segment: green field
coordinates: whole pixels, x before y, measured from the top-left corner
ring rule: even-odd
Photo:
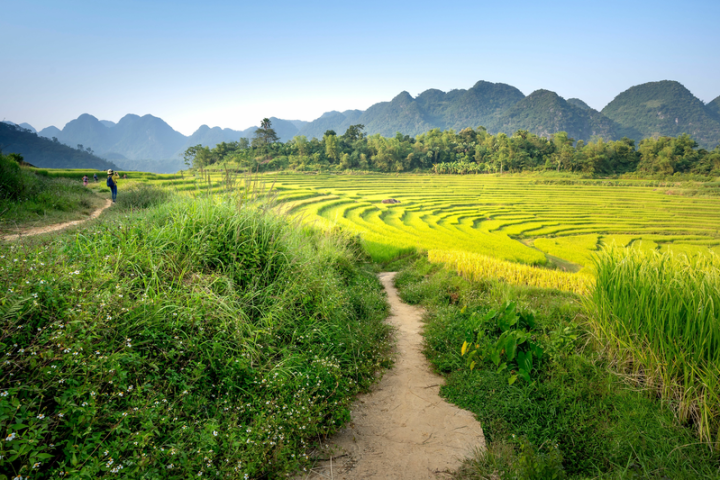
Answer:
[[[712,250],[720,253],[720,205],[716,198],[665,194],[667,189],[642,186],[607,186],[577,183],[572,185],[544,184],[529,176],[470,175],[466,176],[404,175],[317,175],[285,174],[276,176],[278,195],[290,212],[304,215],[309,220],[341,225],[361,234],[367,241],[398,247],[416,247],[426,250],[460,250],[532,265],[545,265],[552,262],[565,269],[574,270],[589,265],[592,253],[604,244],[690,253]],[[396,198],[401,204],[390,205],[380,203],[385,198]]]
[[[263,174],[252,178],[235,173],[215,171],[209,174],[191,173],[164,175],[130,172],[130,178],[119,182],[120,196],[137,182],[159,185],[179,193],[198,196],[236,191],[246,184],[265,192],[272,191],[280,210],[324,227],[340,226],[361,236],[367,250],[376,260],[385,261],[404,251],[416,249],[429,251],[445,259],[453,252],[485,256],[501,260],[535,266],[549,267],[568,272],[587,272],[594,253],[604,245],[628,246],[634,249],[665,251],[693,256],[699,253],[720,253],[720,205],[717,201],[718,186],[711,183],[701,185],[642,181],[602,182],[575,178],[571,181],[536,175],[501,175],[361,174],[328,174],[322,175],[295,173]],[[86,172],[78,170],[52,170],[51,175],[78,179]],[[107,190],[102,182],[90,186],[101,193]],[[382,199],[396,198],[400,204],[382,204]]]

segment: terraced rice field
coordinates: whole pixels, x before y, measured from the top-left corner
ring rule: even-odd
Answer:
[[[493,276],[510,281],[586,293],[589,280],[573,278],[568,273],[587,273],[594,253],[604,245],[626,246],[634,249],[668,251],[690,255],[712,252],[720,254],[720,199],[716,197],[688,196],[666,194],[667,189],[642,186],[617,186],[548,184],[537,177],[525,175],[473,175],[461,176],[422,174],[310,175],[284,173],[260,175],[266,192],[272,186],[281,204],[278,208],[323,226],[339,225],[361,236],[373,257],[378,260],[389,259],[404,249],[417,248],[428,251],[431,260],[450,264],[461,273],[472,277]],[[160,175],[132,172],[132,180],[156,184],[192,195],[226,192],[233,189],[222,175],[214,172],[209,179],[192,176]],[[552,276],[545,268],[528,269],[518,265],[556,268]],[[381,204],[386,198],[396,198],[400,204]],[[235,180],[241,186],[247,179],[238,176]]]
[[[665,194],[663,189],[640,186],[556,185],[536,184],[532,177],[479,175],[457,176],[411,175],[321,175],[281,174],[273,177],[285,210],[324,225],[338,224],[359,234],[367,241],[392,248],[416,247],[447,258],[447,251],[462,252],[530,265],[542,266],[553,265],[568,271],[587,270],[593,253],[606,243],[641,249],[657,249],[689,254],[713,251],[720,254],[720,201],[713,197],[688,197]],[[402,203],[392,205],[380,203],[386,198],[395,198]]]

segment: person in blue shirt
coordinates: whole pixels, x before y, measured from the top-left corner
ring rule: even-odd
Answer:
[[[107,173],[108,175],[106,183],[107,186],[111,189],[112,193],[112,200],[114,204],[116,202],[117,192],[117,185],[114,178],[113,177],[113,173],[114,173],[112,169],[108,169]]]

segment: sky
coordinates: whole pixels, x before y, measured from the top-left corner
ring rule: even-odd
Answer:
[[[186,136],[204,124],[239,130],[258,124],[264,116],[310,121],[331,110],[363,109],[407,90],[413,97],[428,89],[467,89],[480,80],[510,84],[527,94],[544,87],[566,98],[579,98],[598,110],[629,87],[650,81],[677,80],[705,103],[720,95],[720,0],[661,1],[533,1],[495,2],[457,0],[450,2],[371,0],[360,2],[276,0],[271,2],[115,0],[0,0],[2,41],[0,47],[0,120],[30,124],[38,130],[53,124],[59,128],[84,113],[116,122],[127,113],[157,115]]]

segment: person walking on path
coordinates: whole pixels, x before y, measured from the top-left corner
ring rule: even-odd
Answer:
[[[88,183],[89,179],[87,175],[84,175],[82,179],[83,180],[83,184],[86,188],[88,185]]]
[[[98,176],[96,172],[94,175],[94,180],[97,184],[98,180]]]
[[[112,194],[112,200],[114,204],[116,202],[117,192],[117,185],[115,180],[113,177],[113,173],[114,173],[112,169],[108,169],[107,173],[108,175],[107,179],[106,184],[111,190]]]

